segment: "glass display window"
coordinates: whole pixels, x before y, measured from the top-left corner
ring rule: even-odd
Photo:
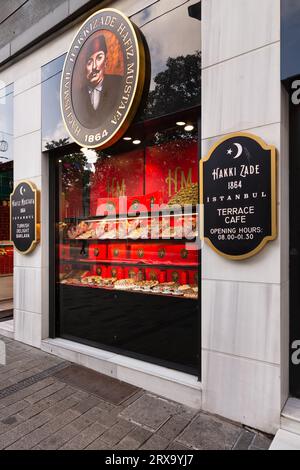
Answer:
[[[147,55],[147,78],[142,101],[131,126],[116,144],[102,151],[80,148],[66,136],[60,113],[58,98],[63,56],[44,66],[42,72],[42,129],[43,151],[50,151],[50,186],[55,230],[50,229],[50,245],[55,245],[55,269],[50,268],[50,318],[50,335],[61,337],[199,376],[200,366],[200,345],[201,255],[199,239],[199,176],[198,172],[200,153],[199,139],[201,90],[201,54],[200,15],[190,14],[197,4],[193,0],[176,0],[171,8],[167,1],[149,2],[130,18],[141,30],[145,40]]]
[[[198,173],[199,151],[198,142],[199,108],[192,109],[156,120],[144,121],[142,125],[132,126],[125,137],[112,147],[104,151],[80,149],[74,146],[74,150],[60,155],[56,160],[57,213],[56,238],[57,271],[56,280],[60,314],[59,328],[61,336],[92,344],[167,365],[182,370],[196,370],[198,365],[199,282],[200,257],[199,244],[199,177]],[[187,344],[185,353],[177,351],[174,344],[169,351],[168,342],[179,342]],[[164,338],[159,347],[157,341]]]

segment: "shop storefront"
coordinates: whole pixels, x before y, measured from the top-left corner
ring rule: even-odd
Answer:
[[[298,300],[289,295],[290,286],[295,284],[289,273],[289,231],[290,224],[289,167],[290,163],[289,134],[291,130],[289,94],[280,79],[280,60],[282,47],[280,0],[175,0],[117,0],[100,2],[56,2],[55,15],[47,15],[50,29],[30,44],[30,36],[22,35],[22,47],[16,41],[6,54],[0,48],[0,79],[6,87],[13,83],[13,184],[22,193],[27,181],[40,198],[40,219],[35,212],[34,250],[26,254],[14,252],[14,338],[69,360],[175,400],[273,434],[280,426],[281,413],[288,398],[297,395],[297,388],[290,385],[290,305],[298,306]],[[118,85],[129,86],[135,62],[129,62],[133,48],[124,28],[129,20],[136,28],[140,65],[135,88],[126,88],[128,93],[118,95]],[[105,59],[107,79],[92,85],[99,71],[88,69],[99,46]],[[108,117],[112,101],[115,108],[108,127],[94,126],[100,104]],[[104,8],[117,10],[124,20],[120,23],[107,14],[100,29],[97,14]],[[237,161],[245,165],[240,181],[252,180],[248,190],[228,179],[236,175]],[[221,228],[209,217],[215,210],[226,224],[232,224],[232,229]],[[200,175],[201,164],[214,178],[212,187]],[[242,227],[254,211],[260,216],[251,227]],[[226,157],[218,166],[218,148]],[[101,98],[106,92],[106,85],[110,90],[108,102]],[[86,29],[81,27],[93,15]],[[234,237],[237,222],[242,225]],[[50,23],[60,16],[59,24]],[[235,195],[225,197],[225,190]]]
[[[143,99],[132,124],[115,143],[102,150],[95,150],[75,144],[61,146],[50,133],[63,126],[58,99],[55,103],[52,98],[59,95],[62,64],[68,60],[63,56],[44,66],[42,87],[43,143],[49,154],[53,193],[50,197],[53,221],[55,242],[50,249],[50,256],[57,261],[50,280],[52,326],[51,336],[63,338],[200,376],[200,280],[199,221],[198,215],[199,183],[200,78],[193,75],[201,67],[199,21],[190,16],[186,4],[161,19],[151,6],[148,12],[156,15],[150,23],[140,27],[145,39],[148,59],[145,65],[146,80]],[[95,36],[105,34],[105,48],[119,54],[116,59],[107,55],[109,73],[121,79],[124,66],[120,43],[114,48],[112,32],[100,30],[85,41],[92,44]],[[171,43],[173,33],[171,25],[180,18],[179,34],[190,37],[183,43],[174,45],[172,50],[165,49],[165,45]],[[139,21],[140,14],[131,18],[134,23]],[[69,143],[70,137],[65,133],[65,143]],[[157,35],[158,30],[164,30],[164,35]],[[91,111],[84,119],[89,122]],[[103,19],[111,18],[109,11]],[[77,105],[77,116],[82,110]]]

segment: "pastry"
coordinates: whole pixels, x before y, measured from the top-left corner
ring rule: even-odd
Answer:
[[[114,283],[115,288],[125,290],[131,289],[135,283],[136,282],[132,279],[123,279],[119,280],[115,280],[117,281]]]
[[[192,184],[180,189],[180,191],[171,198],[168,203],[169,206],[175,205],[179,205],[182,206],[188,204],[192,205],[196,205],[198,204],[199,194],[198,187],[198,183],[192,183]]]
[[[178,291],[184,292],[190,290],[191,290],[191,286],[187,284],[188,285],[182,285],[178,287]]]

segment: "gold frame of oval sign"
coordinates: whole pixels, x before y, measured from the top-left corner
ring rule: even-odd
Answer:
[[[207,155],[199,161],[200,171],[200,217],[202,221],[200,231],[200,238],[206,242],[213,250],[216,253],[229,260],[244,260],[252,257],[261,251],[269,241],[274,241],[277,237],[277,188],[276,153],[276,147],[271,145],[267,145],[263,139],[248,132],[238,132],[234,133],[231,133],[220,139],[211,147]],[[270,236],[264,237],[260,244],[253,250],[243,255],[239,255],[235,256],[224,253],[217,249],[210,240],[210,239],[204,236],[204,207],[203,180],[204,176],[203,171],[205,162],[209,160],[215,150],[224,142],[234,137],[246,137],[255,141],[265,150],[271,151],[271,227],[272,232]]]
[[[10,240],[13,244],[14,248],[19,254],[26,255],[32,252],[37,246],[40,241],[40,191],[35,184],[27,180],[20,180],[14,188],[13,192],[10,195]],[[35,208],[35,238],[32,242],[28,250],[24,251],[19,251],[15,244],[12,240],[11,228],[12,226],[12,198],[17,188],[23,184],[27,184],[35,194],[36,201]]]
[[[104,149],[116,143],[125,133],[131,124],[140,104],[143,93],[146,77],[146,54],[143,41],[138,27],[134,25],[128,17],[118,10],[113,8],[106,8],[97,11],[87,18],[76,32],[69,48],[65,60],[62,72],[60,87],[60,109],[64,125],[68,133],[72,140],[82,147],[93,149]],[[66,123],[63,110],[62,93],[65,71],[69,55],[73,47],[76,38],[80,30],[93,18],[93,17],[106,12],[116,13],[121,16],[129,27],[133,35],[137,52],[137,79],[135,85],[134,91],[132,95],[131,102],[126,113],[113,134],[102,142],[94,145],[80,142],[69,132],[69,128]]]

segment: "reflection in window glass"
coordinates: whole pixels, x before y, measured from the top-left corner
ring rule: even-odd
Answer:
[[[160,0],[131,18],[141,29],[149,49],[151,64],[148,68],[150,72],[150,93],[145,97],[146,105],[141,105],[134,122],[136,122],[154,118],[200,105],[201,97],[201,39],[200,35],[201,29],[199,20],[190,16],[189,7],[198,4],[196,0],[183,1],[179,0],[172,2],[168,0]],[[61,116],[59,98],[61,73],[65,55],[43,66],[42,101],[42,113],[43,119],[42,126],[43,150],[48,150],[70,143],[70,140],[65,130]]]
[[[60,103],[60,85],[62,70],[65,58],[65,54],[55,60],[54,60],[42,67],[42,151],[49,150],[71,143],[71,140],[66,130],[61,116]]]

